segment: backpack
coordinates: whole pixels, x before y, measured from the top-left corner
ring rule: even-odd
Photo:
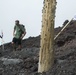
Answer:
[[[22,35],[25,31],[25,26],[23,24],[18,27],[20,28]]]

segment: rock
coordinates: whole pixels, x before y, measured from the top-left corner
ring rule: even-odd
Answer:
[[[33,66],[31,69],[32,72],[37,72],[38,71],[38,67],[37,66]]]
[[[4,68],[0,68],[0,75],[4,75],[2,74],[4,70],[2,69]]]
[[[23,48],[18,54],[23,58],[25,58],[32,57],[37,55],[39,51],[39,48]]]
[[[32,62],[34,60],[32,58],[28,58],[24,61],[27,62]]]
[[[0,51],[0,57],[2,57],[2,53]]]
[[[35,63],[38,64],[39,58],[35,56],[36,57],[33,57]]]
[[[4,65],[8,65],[11,64],[9,65],[14,64],[12,65],[18,64],[24,60],[18,59],[12,59],[4,58],[0,58],[1,62],[2,60]]]
[[[59,59],[57,60],[59,64],[67,62],[67,60],[61,60]]]

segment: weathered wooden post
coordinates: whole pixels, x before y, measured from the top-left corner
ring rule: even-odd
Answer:
[[[44,6],[42,11],[43,15],[42,16],[42,26],[41,39],[41,46],[39,56],[39,61],[38,72],[40,72],[40,73],[48,71],[52,66],[54,62],[54,52],[53,48],[54,40],[54,23],[55,19],[54,21],[55,17],[55,13],[56,5],[56,0],[44,0]]]

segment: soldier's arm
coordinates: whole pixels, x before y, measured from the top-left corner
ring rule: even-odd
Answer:
[[[25,28],[23,35],[22,33],[21,40],[26,34],[26,30]]]

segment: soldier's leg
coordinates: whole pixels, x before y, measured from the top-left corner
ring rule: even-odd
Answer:
[[[13,38],[12,42],[13,50],[16,50],[16,46],[17,40],[16,38]]]
[[[22,39],[18,39],[18,46],[17,50],[21,50],[22,46],[22,44],[21,46]]]

